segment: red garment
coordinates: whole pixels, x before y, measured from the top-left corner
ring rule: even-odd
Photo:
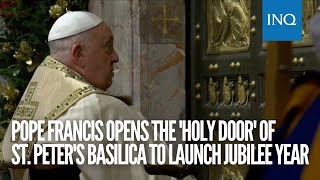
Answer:
[[[9,7],[11,3],[7,2],[0,2],[0,9],[6,8]]]

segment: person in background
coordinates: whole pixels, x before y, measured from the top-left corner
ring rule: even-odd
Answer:
[[[274,155],[273,160],[273,165],[267,166],[251,166],[248,175],[246,179],[249,180],[259,179],[266,180],[287,179],[294,180],[309,180],[320,179],[320,173],[319,169],[320,165],[320,155],[319,153],[320,145],[320,72],[320,66],[318,68],[310,71],[306,71],[302,78],[298,82],[297,80],[292,90],[291,96],[285,108],[283,118],[278,122],[282,122],[276,131],[273,138],[273,144],[307,144],[309,148],[308,158],[309,164],[297,165],[299,164],[289,165],[277,165],[277,158],[275,150],[273,152]],[[320,65],[320,15],[318,12],[310,20],[309,27],[317,59],[314,60]],[[291,159],[289,155],[288,159]]]

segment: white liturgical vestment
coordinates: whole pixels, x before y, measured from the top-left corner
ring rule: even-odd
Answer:
[[[145,144],[145,153],[148,163],[150,152],[148,146],[150,143],[155,144],[163,143],[167,147],[165,142],[153,142],[153,128],[150,123],[146,128],[150,138],[146,141],[136,141],[124,142],[120,134],[120,138],[114,141],[108,141],[105,137],[100,141],[71,141],[73,142],[64,141],[48,140],[48,122],[52,120],[65,123],[69,120],[75,121],[86,120],[101,120],[104,122],[112,121],[137,120],[146,120],[140,113],[133,110],[126,104],[118,99],[107,94],[106,92],[94,87],[80,75],[59,62],[48,56],[40,65],[35,72],[14,113],[12,120],[41,120],[45,122],[43,127],[46,131],[42,134],[46,141],[38,141],[38,136],[33,136],[31,141],[24,141],[16,134],[15,138],[12,137],[12,121],[10,123],[4,139],[2,151],[5,163],[10,164],[12,159],[16,157],[12,150],[13,145],[18,144],[23,144],[27,145],[26,151],[18,150],[16,152],[21,158],[23,154],[29,162],[35,159],[32,156],[35,144],[83,144],[85,148],[87,144],[92,144],[105,146],[109,144]],[[143,165],[107,165],[103,164],[95,165],[87,165],[87,163],[77,164],[81,171],[80,180],[132,180],[171,179],[167,176],[152,176],[147,174]],[[12,175],[12,180],[21,180],[22,171],[16,171]],[[76,159],[79,155],[77,151],[72,153],[72,160]],[[85,149],[81,151],[84,157],[87,158],[88,151]],[[24,180],[28,180],[28,169],[24,174]],[[105,128],[101,128],[103,133],[108,133]],[[170,155],[166,152],[166,159]]]
[[[112,120],[144,120],[145,118],[139,113],[135,111],[127,105],[118,99],[114,97],[102,94],[92,94],[84,98],[79,101],[73,106],[63,115],[57,119],[63,121],[73,119],[80,119],[85,120],[96,119],[105,121]],[[147,174],[145,170],[143,165],[84,165],[86,164],[78,166],[81,171],[80,178],[82,180],[134,180],[171,179],[167,176],[152,176]],[[150,136],[149,141],[145,142],[146,147],[151,143],[162,143],[160,142],[153,142],[152,139],[153,131],[150,125],[148,132]],[[103,143],[105,147],[105,145],[109,143],[119,144],[123,144],[123,139],[120,138],[118,142],[109,142],[105,139],[101,142],[95,142],[97,145]],[[82,141],[77,143],[82,143],[86,148],[86,144],[91,143],[95,143],[90,141],[88,142]],[[87,157],[86,151],[82,151],[84,157]],[[138,144],[143,142],[131,142]],[[148,152],[148,148],[146,148],[146,155]],[[59,143],[57,142],[48,142],[51,143]],[[65,141],[60,143],[66,143]],[[75,159],[76,157],[72,158]]]

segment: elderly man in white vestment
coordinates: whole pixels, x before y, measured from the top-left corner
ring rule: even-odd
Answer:
[[[66,120],[108,120],[145,119],[141,114],[133,110],[126,104],[118,99],[107,94],[106,90],[112,83],[115,65],[119,60],[118,56],[113,46],[113,36],[111,30],[102,19],[89,12],[73,11],[75,12],[68,12],[62,16],[55,22],[50,31],[48,37],[48,42],[50,50],[50,54],[36,70],[13,116],[13,120],[31,119],[40,120],[59,120],[63,122]],[[121,166],[107,165],[77,165],[78,170],[77,179],[84,180],[126,180],[124,179],[141,180],[154,179],[155,177],[147,174],[143,165],[125,165]],[[5,162],[10,162],[14,155],[11,148],[14,143],[25,143],[18,139],[14,142],[11,141],[11,130],[12,124],[10,123],[4,142],[3,149],[3,154]],[[33,152],[32,147],[38,142],[35,137],[33,141],[28,143],[28,148],[26,152],[26,157],[30,159]],[[31,168],[24,173],[24,179],[32,179]],[[115,143],[119,144],[123,143],[121,139],[117,142],[107,142],[105,139],[101,142],[95,142],[101,144]],[[19,179],[15,173],[12,173],[12,179]],[[170,179],[167,175],[157,179]],[[80,141],[76,143],[96,143],[90,142]],[[153,135],[152,129],[148,129],[150,135]],[[74,152],[72,156],[76,157],[79,155]],[[52,178],[47,175],[46,180]],[[45,142],[48,143],[60,143],[58,142]],[[67,172],[64,179],[67,179]],[[83,152],[85,157],[87,152]],[[46,138],[47,133],[43,134]],[[71,169],[66,172],[74,170]]]

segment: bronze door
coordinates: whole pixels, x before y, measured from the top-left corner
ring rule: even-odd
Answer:
[[[188,26],[188,39],[190,51],[190,62],[186,73],[190,73],[189,98],[191,113],[190,115],[192,120],[203,119],[214,119],[227,121],[231,119],[237,120],[240,119],[259,120],[263,119],[264,103],[264,87],[265,85],[264,76],[266,56],[266,46],[262,39],[262,27],[261,18],[262,2],[254,0],[190,0],[187,4],[190,8],[190,14]],[[315,59],[308,32],[306,21],[315,13],[319,3],[315,0],[303,0],[303,33],[304,40],[300,42],[293,42],[293,57],[292,62],[293,68],[292,83],[298,78],[302,76],[304,71],[316,68],[320,69],[319,63]],[[231,171],[238,171],[244,176],[246,167],[220,166],[211,167],[203,166],[201,179],[217,179],[222,173],[227,174],[226,168]]]

